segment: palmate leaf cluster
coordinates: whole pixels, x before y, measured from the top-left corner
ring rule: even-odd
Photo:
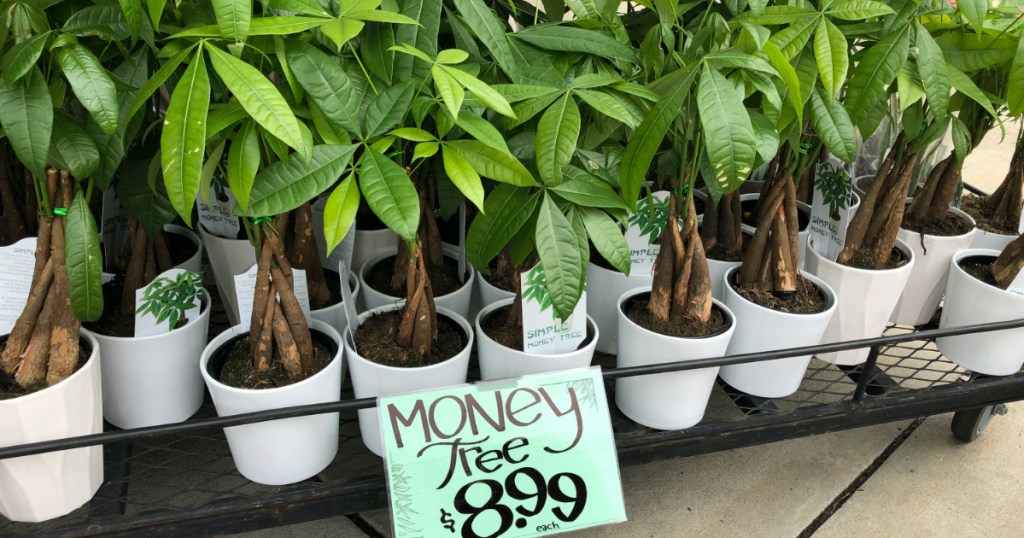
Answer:
[[[178,274],[173,280],[166,277],[159,277],[144,289],[142,300],[136,314],[141,316],[148,315],[155,318],[157,324],[167,322],[169,331],[174,329],[185,312],[200,306],[199,302],[202,288],[202,274],[185,271]]]
[[[829,214],[836,214],[839,209],[846,209],[852,190],[852,183],[848,173],[842,168],[827,162],[818,166],[816,177],[816,188],[822,192],[824,202],[829,205]]]

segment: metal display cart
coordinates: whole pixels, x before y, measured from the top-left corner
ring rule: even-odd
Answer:
[[[194,418],[184,423],[121,431],[108,425],[104,434],[0,448],[0,459],[103,443],[106,479],[94,499],[65,517],[35,524],[13,523],[0,518],[0,536],[167,535],[199,536],[259,529],[386,507],[386,495],[382,462],[362,445],[355,410],[374,405],[374,399],[355,399],[347,383],[341,401],[219,418],[208,400]],[[610,404],[620,466],[630,466],[667,458],[694,455],[955,411],[952,432],[965,442],[977,438],[1003,403],[1024,399],[1024,372],[1005,377],[977,377],[941,356],[932,341],[939,336],[1024,327],[1024,319],[1013,321],[944,330],[935,329],[935,321],[921,328],[890,327],[881,338],[770,352],[630,368],[614,368],[614,356],[598,354],[594,363],[602,365],[609,399],[614,400],[614,380],[619,377],[684,370],[863,347],[873,348],[865,365],[842,369],[814,358],[798,392],[788,397],[768,400],[742,394],[721,383],[714,390],[703,422],[682,431],[659,431],[636,425]],[[339,454],[328,468],[310,480],[286,486],[264,486],[249,481],[236,472],[221,428],[278,418],[341,411]],[[210,337],[228,326],[219,302],[215,300]]]

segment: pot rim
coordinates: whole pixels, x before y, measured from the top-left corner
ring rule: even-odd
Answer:
[[[899,267],[884,269],[866,269],[853,267],[830,260],[820,255],[812,248],[810,243],[813,239],[813,235],[807,238],[806,249],[808,255],[818,258],[820,263],[830,266],[838,267],[845,271],[856,273],[871,274],[878,274],[888,272],[897,272],[903,270],[911,270],[916,260],[912,250],[906,242],[901,239],[897,238],[894,247],[900,250],[908,259],[907,263]]]
[[[205,318],[209,318],[212,307],[212,298],[204,286],[201,290],[203,295],[203,299],[200,315],[196,318],[187,322],[185,326],[166,333],[139,337],[133,336],[119,336],[105,335],[82,327],[81,331],[87,332],[96,337],[98,341],[108,340],[114,342],[132,341],[143,342],[161,339],[173,335],[177,334],[199,322]]]
[[[220,241],[228,243],[244,243],[248,244],[251,242],[247,239],[229,238],[223,237],[210,231],[200,222],[198,224],[199,232],[202,237],[202,240],[204,244],[211,238],[217,241]]]
[[[355,348],[351,329],[346,325],[342,337],[343,344],[348,356],[348,360],[355,360],[387,371],[404,372],[425,372],[430,370],[443,368],[467,349],[472,350],[475,340],[473,331],[467,320],[451,310],[437,305],[436,311],[439,315],[443,315],[453,321],[461,327],[467,338],[466,346],[453,356],[441,362],[425,366],[403,367],[384,365],[363,357]],[[374,314],[400,310],[404,305],[389,304],[367,310],[359,314],[358,321],[360,327],[364,320]]]
[[[962,234],[951,236],[929,234],[917,232],[903,227],[901,223],[899,230],[914,234],[922,235],[926,237],[933,238],[933,240],[960,240],[973,234],[978,229],[975,219],[967,213],[960,209],[950,206],[950,212],[962,220],[966,221],[971,227],[968,231]],[[914,198],[907,196],[906,203],[911,203]]]
[[[713,304],[721,310],[727,322],[727,327],[720,332],[704,336],[694,337],[686,337],[666,335],[652,331],[635,323],[624,314],[623,307],[625,301],[631,299],[635,296],[645,293],[651,293],[653,287],[649,285],[628,290],[621,295],[616,303],[617,315],[619,322],[624,321],[628,323],[647,334],[675,340],[692,341],[705,341],[710,339],[728,337],[734,332],[736,324],[736,318],[733,312],[720,300],[712,298]]]
[[[368,269],[373,267],[382,260],[397,254],[397,247],[392,247],[374,255],[367,259],[358,272],[358,277],[361,283],[365,282],[366,278],[365,274]],[[466,267],[468,272],[462,285],[453,292],[435,297],[435,301],[440,298],[452,296],[460,292],[464,292],[467,286],[471,289],[476,273],[476,269],[467,260]],[[458,260],[457,249],[444,244],[442,248],[444,256]],[[397,301],[404,301],[404,298],[391,295],[366,284],[365,288],[373,291],[385,297],[393,298]]]
[[[596,323],[588,313],[586,316],[588,332],[594,335],[591,341],[584,346],[568,352],[553,354],[538,354],[507,347],[497,342],[492,338],[482,329],[481,322],[499,309],[514,304],[515,297],[500,300],[490,304],[481,309],[475,318],[474,325],[475,329],[479,334],[479,339],[485,339],[514,353],[521,354],[525,356],[538,357],[555,360],[562,359],[587,351],[596,347],[600,332]]]
[[[807,319],[817,316],[829,316],[837,307],[838,302],[834,290],[826,283],[821,279],[805,270],[799,270],[800,275],[813,283],[825,294],[826,304],[826,308],[820,311],[810,312],[784,312],[772,309],[751,301],[735,290],[730,281],[731,275],[739,270],[740,266],[728,268],[724,276],[725,282],[725,292],[755,307],[760,311],[762,311],[786,318],[799,319]]]
[[[950,268],[967,279],[969,283],[979,286],[985,291],[994,293],[1007,298],[1012,298],[1024,304],[1024,297],[1003,289],[988,284],[979,280],[965,271],[959,264],[960,261],[966,258],[974,256],[988,256],[996,258],[1000,255],[1000,251],[994,249],[978,248],[968,248],[956,252],[951,259],[951,263]]]
[[[291,390],[298,390],[305,385],[311,384],[317,378],[329,371],[336,361],[342,361],[344,352],[340,336],[335,329],[328,324],[317,320],[312,320],[311,330],[315,330],[334,340],[338,345],[338,349],[328,364],[318,372],[299,382],[280,387],[261,389],[245,389],[224,384],[210,374],[207,367],[209,361],[214,351],[236,336],[249,333],[249,330],[241,330],[241,324],[229,328],[219,335],[205,347],[201,356],[199,366],[204,379],[209,386],[215,386],[220,390],[227,393],[242,394],[277,394]],[[219,343],[217,347],[211,350],[215,342]],[[223,338],[224,342],[216,342]]]
[[[94,368],[99,368],[100,356],[101,353],[99,343],[92,334],[84,331],[80,331],[79,337],[86,340],[91,347],[91,351],[84,365],[65,379],[55,385],[49,386],[35,392],[0,401],[0,409],[7,407],[13,407],[20,404],[17,402],[29,402],[35,399],[43,398],[55,393],[52,389],[58,389],[61,387],[67,387],[69,381],[88,375],[87,373]],[[101,382],[97,376],[97,383]]]

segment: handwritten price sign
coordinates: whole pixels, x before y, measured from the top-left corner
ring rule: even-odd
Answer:
[[[468,538],[540,536],[626,520],[615,449],[599,367],[476,385],[471,385],[379,399],[378,407],[385,452],[394,537],[454,536]]]

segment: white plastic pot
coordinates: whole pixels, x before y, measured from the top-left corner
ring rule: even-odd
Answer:
[[[825,306],[822,311],[811,313],[789,313],[770,309],[752,302],[740,295],[728,282],[739,269],[733,269],[725,277],[725,304],[736,316],[736,330],[727,350],[729,355],[768,351],[819,344],[827,326],[836,309],[836,297],[832,289],[820,279],[804,272],[803,276],[815,284],[825,296]],[[719,376],[731,386],[745,393],[766,398],[776,398],[790,395],[798,390],[811,359],[810,355],[724,366],[720,368]]]
[[[224,430],[235,465],[243,476],[254,482],[270,485],[294,483],[314,476],[329,465],[337,452],[339,424],[338,413],[326,413],[229,427]],[[323,369],[303,381],[282,387],[267,389],[244,389],[224,385],[210,373],[208,364],[215,352],[238,336],[247,334],[248,330],[235,325],[212,340],[203,351],[199,366],[219,416],[227,416],[286,407],[339,401],[344,373],[343,349],[339,333],[325,323],[314,320],[310,328],[324,335],[338,346],[332,361]]]
[[[1018,237],[1018,235],[1012,235],[990,232],[980,228],[975,228],[974,234],[969,248],[974,249],[993,249],[1001,252],[1008,244]]]
[[[164,334],[142,337],[120,337],[90,333],[100,345],[104,364],[102,373],[103,391],[103,416],[108,422],[122,429],[137,428],[179,422],[191,417],[201,406],[204,396],[204,383],[198,368],[199,360],[206,345],[211,305],[210,295],[203,289],[203,307],[199,317],[191,320],[183,327]]]
[[[352,267],[353,271],[357,271],[362,268],[366,262],[382,253],[393,252],[397,251],[398,234],[387,228],[376,230],[359,230],[357,222],[354,243],[352,261]]]
[[[513,304],[515,298],[510,298],[492,304],[482,310],[475,321],[477,341],[477,352],[482,380],[518,377],[531,374],[544,373],[576,368],[582,368],[590,366],[597,343],[601,334],[592,317],[587,318],[587,339],[582,347],[572,352],[546,355],[527,352],[507,347],[493,340],[482,328],[482,323],[499,309]]]
[[[202,265],[203,243],[198,235],[190,229],[180,226],[172,224],[168,224],[163,227],[165,232],[185,237],[195,245],[196,251],[192,256],[174,267],[195,273],[202,273]]]
[[[389,250],[378,254],[366,262],[359,272],[363,300],[367,310],[371,310],[383,306],[404,304],[405,299],[383,293],[371,287],[366,280],[368,275],[381,261],[396,254],[397,249],[393,247]],[[435,296],[435,306],[446,308],[453,311],[461,317],[468,319],[475,275],[475,271],[470,264],[466,264],[467,274],[462,286],[455,291],[445,295]],[[445,246],[443,250],[446,257],[457,259],[458,253],[453,247]]]
[[[247,239],[228,239],[217,236],[206,231],[204,227],[200,224],[199,229],[215,279],[221,300],[224,305],[230,324],[234,326],[240,323],[238,306],[234,280],[234,276],[245,272],[256,263],[255,249]]]
[[[975,222],[971,216],[956,208],[950,208],[951,213],[970,223],[971,229],[965,234],[947,237],[922,234],[900,228],[897,237],[902,240],[913,250],[915,261],[911,274],[898,303],[890,318],[891,322],[901,325],[915,326],[927,323],[934,315],[946,287],[946,279],[949,272],[949,261],[955,252],[969,247],[972,241]]]
[[[915,260],[912,249],[898,238],[895,245],[908,259],[908,263],[893,269],[875,270],[861,269],[839,264],[822,257],[811,247],[807,248],[807,271],[819,278],[831,287],[836,295],[837,308],[820,343],[832,343],[880,336],[884,330],[887,322],[911,273]],[[839,365],[857,365],[866,361],[869,351],[868,347],[830,353],[818,354],[819,359]]]
[[[618,350],[618,321],[617,306],[619,298],[622,294],[629,290],[652,285],[653,278],[650,274],[644,275],[636,274],[626,275],[614,269],[609,269],[590,263],[587,269],[587,276],[586,287],[589,292],[587,298],[587,315],[593,319],[602,337],[597,341],[597,350],[604,353],[615,354]]]
[[[974,256],[998,257],[1000,251],[989,249],[967,249],[956,253],[951,259],[945,299],[939,328],[946,328],[1019,319],[1024,313],[1024,297],[987,284],[966,273],[959,265],[960,260]],[[1018,372],[1024,364],[1024,327],[998,331],[937,338],[936,343],[942,354],[960,366],[977,373],[996,376],[1012,375]]]
[[[448,309],[438,306],[437,313],[455,321],[461,328],[467,339],[466,347],[453,357],[443,362],[427,366],[405,368],[382,365],[365,358],[356,352],[351,330],[345,329],[344,340],[355,398],[379,397],[421,390],[450,386],[465,383],[474,336],[471,327],[465,319]],[[377,407],[358,410],[359,425],[363,442],[368,449],[378,456],[382,456],[382,440]],[[359,315],[360,326],[371,315],[397,310],[399,306],[389,305],[370,310]]]
[[[628,417],[638,423],[655,429],[670,430],[686,428],[697,424],[703,417],[719,368],[713,367],[693,370],[620,378],[616,380],[615,398],[617,406]],[[715,357],[724,355],[736,326],[735,317],[718,299],[713,301],[726,318],[727,328],[719,333],[701,338],[681,338],[658,334],[639,326],[626,316],[623,309],[626,301],[640,294],[650,293],[650,286],[628,291],[621,296],[617,304],[619,352],[616,367],[628,367]]]
[[[475,271],[476,275],[474,281],[475,290],[471,299],[470,316],[466,318],[475,320],[481,309],[499,301],[510,298],[514,298],[515,294],[511,292],[492,285],[480,271]]]
[[[91,499],[103,482],[103,445],[95,446],[0,460],[0,515],[13,521],[38,522],[62,516],[78,508]],[[83,332],[80,338],[92,348],[87,363],[62,382],[34,393],[0,402],[0,447],[5,447],[99,433],[103,432],[100,347],[92,335]]]
[[[324,308],[313,310],[310,313],[312,319],[321,321],[331,326],[340,334],[347,325],[347,316],[343,300],[337,303]],[[354,272],[349,272],[349,285],[352,292],[353,299],[358,303],[358,299],[361,286],[358,278]]]

